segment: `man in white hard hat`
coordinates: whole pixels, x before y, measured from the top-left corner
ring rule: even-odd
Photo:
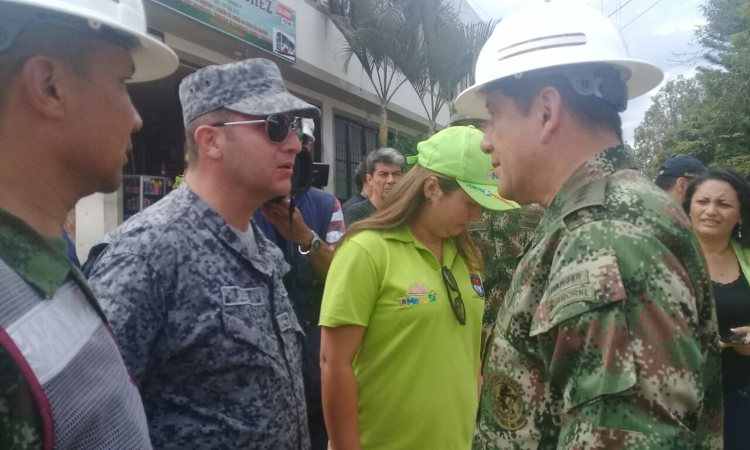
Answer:
[[[624,42],[607,18],[594,9],[558,3],[540,3],[508,16],[497,27],[480,54],[476,69],[477,83],[459,96],[455,106],[460,113],[490,119],[482,148],[492,155],[500,195],[523,204],[539,203],[548,208],[519,264],[498,316],[483,363],[483,382],[474,449],[635,449],[722,448],[722,405],[718,337],[711,285],[689,221],[670,197],[633,169],[633,158],[622,143],[620,114],[629,100],[657,87],[663,73],[653,65],[630,58]]]
[[[0,211],[0,449],[151,449],[142,399],[127,370],[104,315],[81,274],[68,259],[61,233],[67,214],[80,198],[98,192],[113,192],[119,187],[131,142],[129,136],[143,125],[126,91],[126,82],[151,80],[168,75],[178,67],[175,53],[147,34],[142,0],[97,1],[85,0],[1,0],[0,5]]]

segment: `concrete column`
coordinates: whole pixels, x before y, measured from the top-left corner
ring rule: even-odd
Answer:
[[[335,143],[334,120],[334,115],[332,103],[329,98],[324,98],[322,102],[322,128],[321,132],[322,144],[322,156],[323,162],[330,164],[329,181],[324,191],[334,194],[335,168]]]
[[[121,186],[117,192],[109,194],[96,193],[80,200],[75,207],[76,219],[76,250],[79,260],[83,265],[91,248],[103,238],[106,234],[114,229],[122,223],[123,190]]]

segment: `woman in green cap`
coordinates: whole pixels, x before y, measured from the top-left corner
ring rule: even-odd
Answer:
[[[494,210],[512,209],[518,206],[498,196],[490,156],[482,153],[479,145],[484,134],[472,127],[451,127],[420,143],[417,156],[408,162],[416,164],[393,190],[377,213],[351,227],[340,244],[328,273],[320,318],[322,329],[321,354],[322,384],[325,419],[333,450],[418,449],[464,450],[470,448],[478,401],[477,388],[482,314],[485,294],[482,284],[482,259],[466,231],[470,223],[479,220],[482,206]]]

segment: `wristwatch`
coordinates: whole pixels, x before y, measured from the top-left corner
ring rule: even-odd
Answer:
[[[310,243],[309,250],[303,252],[299,246],[298,247],[299,252],[304,255],[313,255],[319,251],[324,242],[313,230],[313,237]]]

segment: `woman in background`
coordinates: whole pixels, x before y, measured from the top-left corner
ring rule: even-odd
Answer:
[[[750,449],[750,249],[750,185],[733,171],[714,169],[692,180],[686,192],[684,207],[689,216],[707,262],[707,266],[714,288],[719,329],[721,340],[725,414],[724,433],[725,450]]]

